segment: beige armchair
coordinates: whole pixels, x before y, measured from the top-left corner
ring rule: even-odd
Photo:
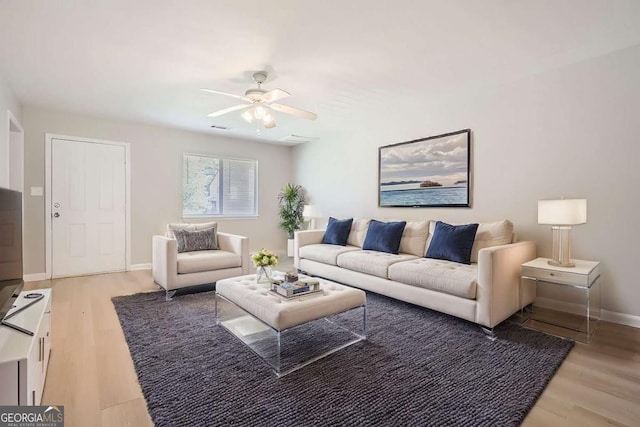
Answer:
[[[217,233],[219,250],[208,250],[178,253],[176,240],[174,238],[158,235],[153,236],[152,259],[152,273],[154,282],[166,291],[166,300],[171,300],[177,289],[197,285],[214,283],[221,279],[249,274],[249,238],[226,233]]]

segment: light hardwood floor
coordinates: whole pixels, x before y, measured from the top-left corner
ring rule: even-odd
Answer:
[[[52,318],[52,350],[42,404],[65,405],[66,426],[145,426],[152,425],[119,322],[110,299],[114,296],[157,290],[147,270],[26,283],[25,290],[53,287]],[[524,422],[524,426],[594,426],[617,425],[640,426],[640,329],[604,322],[599,327],[590,345],[577,343]]]

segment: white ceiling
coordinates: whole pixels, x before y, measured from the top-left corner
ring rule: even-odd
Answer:
[[[74,0],[0,0],[0,73],[24,105],[37,105],[84,113],[173,126],[200,132],[255,136],[257,130],[233,113],[211,120],[206,113],[238,104],[234,99],[200,92],[201,86],[240,94],[253,85],[250,77],[253,71],[265,69],[271,73],[264,89],[279,87],[293,94],[282,103],[318,113],[318,120],[313,122],[275,112],[277,128],[261,131],[260,138],[273,141],[290,134],[329,138],[354,121],[359,126],[373,126],[382,120],[385,109],[399,110],[417,108],[424,99],[434,99],[452,92],[490,86],[640,44],[640,0],[420,0],[408,1],[336,0],[324,1],[292,0],[264,1],[242,0]],[[231,131],[210,130],[212,124],[232,127]]]

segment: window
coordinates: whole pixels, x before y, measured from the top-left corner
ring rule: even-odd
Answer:
[[[184,154],[183,161],[183,217],[206,216],[254,216],[258,215],[257,206],[257,160],[227,159],[204,155]]]

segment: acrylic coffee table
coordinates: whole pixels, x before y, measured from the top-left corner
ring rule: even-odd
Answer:
[[[284,376],[348,346],[366,339],[366,295],[364,291],[339,284],[323,279],[319,279],[322,292],[289,299],[270,292],[268,283],[256,283],[255,274],[219,280],[216,285],[216,323],[226,329],[257,354],[273,368],[278,377]]]

